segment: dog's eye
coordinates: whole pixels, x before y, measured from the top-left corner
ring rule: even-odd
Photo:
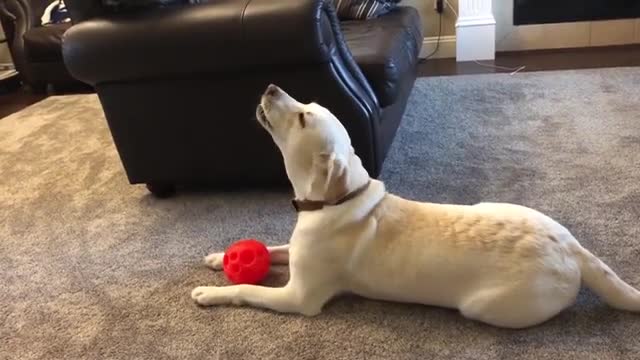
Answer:
[[[302,112],[301,111],[298,115],[298,119],[299,123],[302,128],[305,128],[306,126],[305,114]]]

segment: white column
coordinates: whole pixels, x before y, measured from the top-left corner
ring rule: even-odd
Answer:
[[[492,0],[459,0],[459,15],[456,24],[456,61],[491,60],[495,59],[495,20],[492,11]]]

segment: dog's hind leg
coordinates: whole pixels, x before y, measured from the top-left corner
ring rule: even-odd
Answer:
[[[546,276],[540,276],[513,286],[505,285],[478,291],[472,294],[460,304],[459,309],[463,316],[499,327],[514,328],[524,328],[539,324],[551,318],[573,303],[580,287],[580,276],[578,272],[573,272],[567,276],[572,278],[565,282],[561,282]]]

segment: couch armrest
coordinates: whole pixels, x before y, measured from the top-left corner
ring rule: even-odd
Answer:
[[[33,77],[29,68],[26,60],[23,35],[34,26],[33,21],[33,14],[28,0],[0,0],[0,21],[3,27],[5,37],[16,69],[27,83],[31,83]]]
[[[17,18],[13,13],[8,10],[7,5],[7,0],[0,0],[0,18],[7,21],[15,21]]]
[[[80,80],[94,85],[98,83],[172,77],[183,75],[226,73],[266,66],[317,64],[329,62],[338,45],[346,48],[341,37],[335,37],[335,28],[327,17],[327,11],[335,13],[328,0],[307,0],[285,1],[263,0],[217,0],[210,3],[151,10],[146,12],[95,18],[75,25],[64,35],[63,50],[65,62],[72,75]]]

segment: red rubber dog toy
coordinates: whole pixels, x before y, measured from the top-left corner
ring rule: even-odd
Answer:
[[[223,269],[226,276],[230,281],[236,284],[257,284],[265,278],[268,272],[270,265],[270,258],[268,250],[264,244],[254,239],[244,239],[236,242],[228,247],[223,258]]]

